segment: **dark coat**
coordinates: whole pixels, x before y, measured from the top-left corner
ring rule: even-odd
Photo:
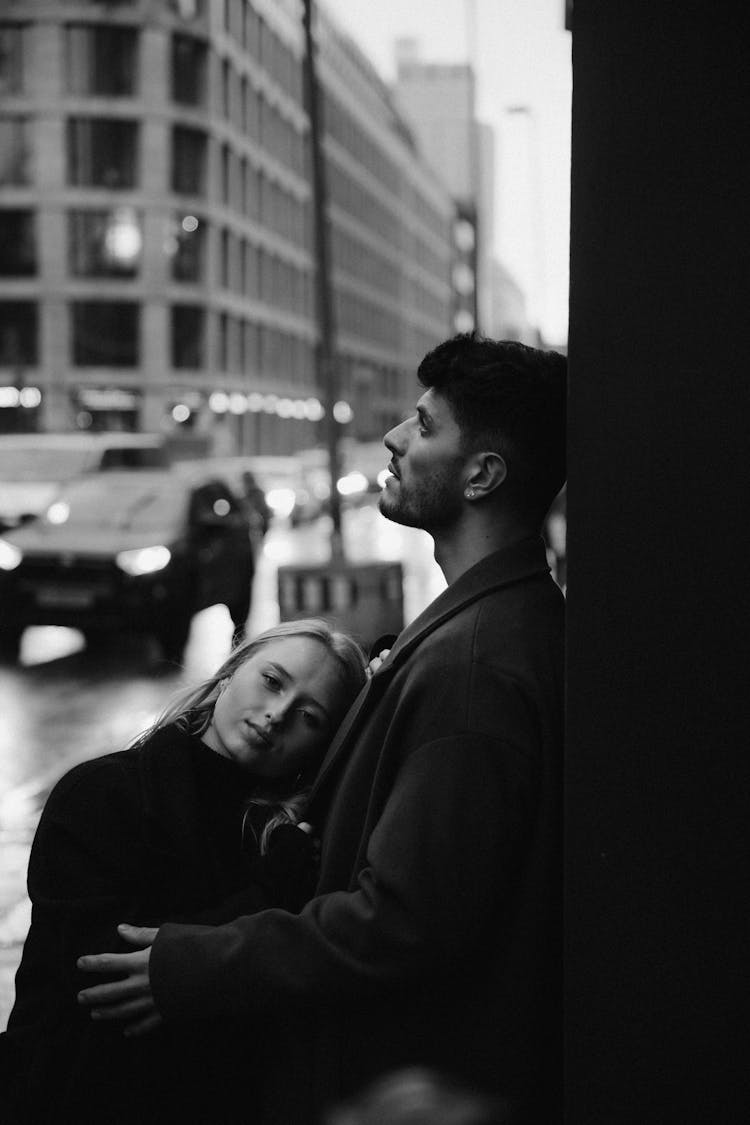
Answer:
[[[296,1125],[320,1121],[319,1110],[396,1066],[426,1064],[481,1088],[502,1092],[529,1110],[523,1120],[555,1122],[558,1104],[561,969],[560,896],[564,598],[548,573],[543,541],[534,538],[486,558],[452,584],[403,633],[344,721],[321,772],[308,818],[325,826],[318,894],[298,916],[271,910],[210,931],[191,926],[162,926],[151,954],[151,977],[158,1008],[169,1021],[203,1014],[243,1016],[251,1033],[259,1016],[275,1021],[279,1040],[265,1121]],[[531,1108],[538,1094],[548,1095],[555,1110]]]
[[[75,1001],[78,989],[99,981],[75,970],[76,958],[83,953],[126,950],[116,933],[117,922],[154,926],[169,918],[218,923],[277,902],[287,906],[300,905],[294,897],[276,896],[274,881],[283,843],[268,862],[259,861],[256,850],[241,847],[244,781],[238,769],[189,736],[167,726],[141,746],[82,763],[61,778],[46,803],[32,847],[28,878],[33,917],[16,980],[16,999],[2,1047],[6,1098],[13,1089],[15,1106],[0,1114],[4,1122],[166,1122],[231,1121],[228,1086],[211,1077],[212,1068],[225,1065],[235,1046],[227,1026],[210,1034],[190,1026],[160,1031],[146,1039],[124,1040],[119,1027],[94,1023]],[[212,1089],[228,1093],[224,1109]],[[302,864],[295,873],[304,887]],[[299,852],[287,866],[293,872]],[[207,773],[195,769],[202,760]]]

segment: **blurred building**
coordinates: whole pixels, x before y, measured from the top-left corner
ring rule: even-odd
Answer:
[[[287,452],[317,443],[324,392],[316,383],[314,291],[308,152],[308,118],[304,107],[302,6],[295,0],[36,0],[3,0],[0,16],[0,398],[0,428],[168,430],[178,426],[207,434],[216,452]],[[386,88],[366,59],[325,17],[318,20],[338,349],[341,363],[341,417],[350,436],[365,439],[383,434],[414,399],[414,367],[425,351],[451,332],[451,243],[454,213],[452,196],[422,159]]]
[[[544,346],[538,330],[530,324],[527,311],[526,298],[523,290],[510,271],[498,260],[493,260],[491,268],[491,310],[489,326],[489,334],[495,339],[514,339],[533,346]]]
[[[422,62],[415,38],[397,40],[396,51],[397,74],[395,89],[396,102],[414,131],[422,152],[453,195],[458,207],[454,233],[454,253],[453,280],[454,286],[453,325],[456,331],[471,330],[474,326],[489,334],[492,318],[492,263],[495,183],[494,164],[494,135],[491,127],[476,120],[476,82],[472,65]]]

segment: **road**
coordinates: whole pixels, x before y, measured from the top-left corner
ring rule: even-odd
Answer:
[[[32,838],[44,801],[54,783],[75,763],[121,748],[151,723],[169,697],[183,685],[209,675],[228,653],[231,637],[231,622],[224,606],[214,606],[194,618],[182,668],[157,672],[148,643],[119,640],[106,651],[87,652],[82,635],[70,629],[29,628],[24,635],[19,666],[0,666],[0,711],[4,719],[0,735],[0,1029],[5,1027],[12,1002],[14,976],[29,923],[30,907],[25,891],[25,875]],[[398,560],[403,563],[404,618],[411,621],[444,587],[444,580],[432,557],[432,542],[423,532],[399,527],[382,518],[373,503],[343,513],[343,529],[346,554],[352,562]],[[256,571],[249,627],[251,635],[278,622],[277,569],[282,564],[325,562],[329,554],[329,522],[326,518],[296,529],[283,524],[270,528]]]

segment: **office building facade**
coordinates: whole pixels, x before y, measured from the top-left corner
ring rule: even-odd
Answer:
[[[169,430],[180,426],[207,435],[215,452],[287,453],[319,443],[325,391],[316,374],[315,263],[312,244],[308,117],[305,106],[301,5],[294,0],[56,0],[6,1],[0,12],[0,400],[1,428]],[[414,398],[414,368],[423,353],[451,331],[451,196],[421,159],[381,80],[356,48],[322,15],[316,29],[323,107],[341,416],[346,434],[364,439],[382,435]]]

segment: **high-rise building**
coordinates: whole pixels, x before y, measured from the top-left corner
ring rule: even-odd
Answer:
[[[25,424],[45,429],[85,427],[161,430],[182,426],[207,434],[218,451],[288,452],[317,443],[324,391],[316,377],[315,263],[312,249],[307,116],[303,80],[304,37],[298,0],[3,0],[0,23],[0,405],[0,429]],[[451,332],[451,195],[421,157],[385,86],[357,48],[322,15],[317,22],[318,70],[322,86],[337,347],[343,418],[352,417],[346,431],[359,438],[380,437],[414,399],[414,367],[425,351]]]
[[[406,118],[426,159],[449,189],[457,204],[454,276],[454,329],[458,331],[479,327],[481,331],[489,332],[492,318],[491,275],[493,254],[494,196],[494,135],[491,127],[476,119],[476,86],[474,70],[469,63],[454,64],[425,62],[420,59],[417,40],[408,38],[398,40],[396,46],[397,73],[395,87],[397,105]]]

